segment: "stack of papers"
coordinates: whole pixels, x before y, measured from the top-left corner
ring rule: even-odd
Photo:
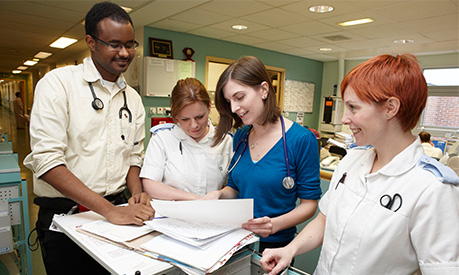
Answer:
[[[206,249],[208,245],[225,235],[240,228],[239,226],[231,225],[222,225],[210,223],[198,223],[163,217],[165,218],[156,218],[151,221],[145,222],[151,229],[162,233],[174,239],[199,248]]]
[[[153,200],[152,204],[158,215],[150,221],[145,222],[144,226],[127,226],[114,225],[105,220],[99,220],[82,225],[80,229],[86,233],[99,236],[103,240],[110,241],[152,258],[168,262],[180,268],[188,274],[201,275],[212,272],[223,266],[234,253],[245,246],[260,240],[255,234],[247,230],[241,228],[241,225],[253,217],[253,199],[238,199],[236,200],[203,200],[178,202]]]

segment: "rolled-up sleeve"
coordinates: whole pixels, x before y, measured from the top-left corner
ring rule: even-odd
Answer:
[[[24,161],[24,165],[33,171],[38,178],[51,169],[59,165],[66,165],[66,161],[64,153],[67,148],[67,128],[69,124],[68,115],[67,91],[58,77],[52,71],[38,82],[35,90],[35,94],[33,106],[30,118],[30,140],[31,152]]]

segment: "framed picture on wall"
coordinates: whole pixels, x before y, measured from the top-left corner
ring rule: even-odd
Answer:
[[[173,41],[153,38],[149,38],[150,50],[150,56],[164,58],[173,59],[172,42]]]

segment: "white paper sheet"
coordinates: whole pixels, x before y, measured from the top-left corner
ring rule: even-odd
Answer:
[[[145,226],[129,225],[117,225],[113,224],[106,220],[97,220],[92,222],[81,225],[81,229],[82,229],[91,233],[107,238],[116,242],[124,242],[132,240],[144,235],[153,231],[151,227],[144,225]]]
[[[235,246],[239,248],[240,241],[250,242],[259,240],[253,233],[244,229],[239,229],[224,236],[213,242],[211,246],[204,250],[202,250],[171,238],[165,235],[161,235],[140,246],[149,251],[172,258],[189,265],[193,266],[202,270],[207,270],[214,266],[223,256],[232,251]]]
[[[240,226],[244,223],[253,218],[253,199],[223,199],[221,200],[205,200],[183,201],[171,201],[153,200],[152,205],[159,215],[179,219],[195,222],[222,224],[228,224]]]

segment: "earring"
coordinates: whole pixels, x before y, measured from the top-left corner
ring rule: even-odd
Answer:
[[[263,95],[262,98],[265,99],[268,97],[265,95]]]

